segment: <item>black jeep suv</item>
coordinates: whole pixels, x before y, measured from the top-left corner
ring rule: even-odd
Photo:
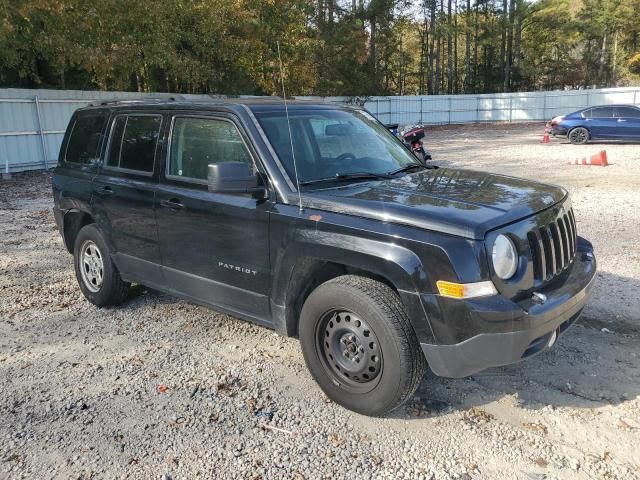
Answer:
[[[428,365],[438,376],[463,377],[489,367],[513,363],[545,350],[577,319],[589,296],[596,269],[592,245],[576,234],[576,223],[567,192],[559,187],[482,172],[429,167],[421,163],[381,124],[364,110],[328,104],[290,103],[287,115],[280,101],[239,100],[192,103],[169,101],[123,101],[99,104],[76,111],[66,131],[53,181],[55,218],[67,249],[73,254],[78,282],[87,299],[99,307],[124,301],[131,282],[136,282],[298,337],[309,370],[326,395],[345,407],[369,415],[384,415],[412,396]]]

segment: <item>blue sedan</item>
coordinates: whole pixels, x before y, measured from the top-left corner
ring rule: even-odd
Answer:
[[[625,140],[640,141],[640,108],[632,105],[608,105],[586,108],[567,115],[556,117],[550,122],[551,133],[555,136],[559,135],[566,136],[572,144],[584,144],[591,140]]]

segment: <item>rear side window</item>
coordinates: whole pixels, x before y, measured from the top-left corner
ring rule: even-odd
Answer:
[[[592,118],[592,109],[587,109],[589,110],[584,110],[582,113],[582,117],[585,118]]]
[[[592,111],[592,117],[595,118],[609,118],[613,117],[613,108],[609,107],[600,107],[598,108],[593,108]]]
[[[116,117],[113,125],[107,162],[107,166],[111,167],[144,172],[152,172],[162,117],[158,115],[122,115]]]
[[[75,118],[70,137],[67,146],[65,156],[65,161],[80,164],[92,164],[98,162],[100,154],[99,151],[101,140],[107,117],[106,112],[88,115],[79,115]]]

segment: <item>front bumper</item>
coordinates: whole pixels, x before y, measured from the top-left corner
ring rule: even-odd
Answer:
[[[432,320],[438,316],[434,315],[436,308],[441,316],[440,331],[446,329],[445,324],[452,325],[462,322],[462,329],[449,328],[449,340],[459,338],[463,332],[471,332],[469,337],[454,343],[437,344],[421,343],[427,362],[434,373],[440,376],[458,378],[467,376],[487,368],[515,363],[545,350],[553,344],[559,335],[576,321],[589,298],[596,274],[596,261],[591,247],[583,244],[560,284],[554,283],[540,290],[548,298],[542,305],[531,299],[518,302],[513,302],[499,295],[467,300],[454,300],[442,302],[443,298],[423,298],[423,303]],[[445,314],[447,310],[455,314],[453,318]],[[443,305],[445,311],[443,319]]]

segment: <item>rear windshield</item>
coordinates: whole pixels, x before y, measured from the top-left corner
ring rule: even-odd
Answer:
[[[73,123],[69,140],[66,148],[65,161],[80,164],[90,164],[97,163],[100,155],[99,151],[107,118],[107,114],[104,110],[103,112],[92,112],[88,114],[82,114],[76,115]]]

